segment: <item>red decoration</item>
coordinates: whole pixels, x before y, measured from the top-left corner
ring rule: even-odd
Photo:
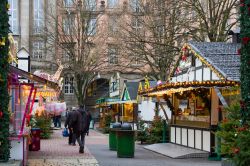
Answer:
[[[182,51],[186,51],[187,50],[187,46],[185,47],[184,48],[183,46]]]
[[[1,110],[0,112],[0,118],[4,117],[3,116],[3,112]]]
[[[244,131],[248,128],[244,127],[240,127],[236,130],[240,132],[243,131]]]
[[[241,2],[240,7],[244,7],[245,5],[246,4],[242,3]]]
[[[243,100],[241,100],[240,103],[241,108],[245,108],[245,104]]]
[[[177,74],[180,73],[180,69],[181,68],[177,67],[176,72]]]
[[[244,3],[246,1],[244,0],[240,0],[241,3]]]
[[[240,148],[236,147],[238,148],[234,148],[233,151],[234,154],[238,154],[240,152]]]
[[[182,56],[182,61],[187,61],[187,56],[185,55]]]
[[[250,40],[250,38],[248,37],[243,37],[242,40],[243,45],[244,44],[248,44],[248,43]]]

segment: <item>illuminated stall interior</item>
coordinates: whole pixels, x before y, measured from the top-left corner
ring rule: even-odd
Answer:
[[[108,127],[104,125],[107,117],[110,116],[112,122],[118,121],[120,106],[117,102],[117,101],[121,100],[117,98],[101,98],[96,101],[96,108],[99,109],[100,115],[100,122],[99,127],[101,128]]]

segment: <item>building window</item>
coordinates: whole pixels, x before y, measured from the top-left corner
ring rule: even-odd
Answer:
[[[73,77],[65,77],[64,82],[64,93],[67,94],[73,94],[74,93],[73,88]]]
[[[137,33],[141,33],[142,31],[142,20],[138,17],[133,17],[132,20],[132,27],[136,34]]]
[[[63,53],[62,58],[64,62],[69,62],[70,60],[70,51],[68,50],[63,50]]]
[[[68,8],[69,7],[73,7],[73,3],[74,5],[73,0],[64,0],[64,7]]]
[[[93,19],[90,19],[87,25],[87,35],[92,36],[96,34],[96,25],[97,21],[96,18],[91,18]]]
[[[108,8],[114,8],[118,6],[118,0],[108,0]]]
[[[8,14],[9,12],[10,17],[9,18],[10,29],[14,35],[18,34],[19,32],[18,14],[18,0],[8,0],[9,5],[10,3],[10,8]]]
[[[142,12],[142,4],[141,0],[130,0],[130,5],[133,12]]]
[[[33,19],[34,24],[33,27],[34,25],[33,30],[34,34],[40,34],[42,31],[44,27],[44,11],[43,0],[34,0],[33,3],[34,1],[33,5],[34,11],[33,15],[34,13],[34,21]]]
[[[85,0],[86,9],[90,11],[95,11],[96,10],[96,6],[97,6],[96,0]]]
[[[72,29],[74,22],[74,18],[71,14],[70,16],[68,16],[64,18],[63,19],[63,33],[66,35],[70,35],[72,33]]]
[[[113,16],[112,16],[110,17],[109,18],[108,26],[109,30],[109,33],[112,34],[116,34],[118,31],[118,24],[117,19],[118,21],[117,17]]]
[[[42,41],[35,41],[34,40],[32,49],[33,51],[32,58],[37,59],[44,59],[45,58],[44,55],[44,42]]]
[[[111,46],[108,48],[108,52],[109,62],[111,64],[118,64],[118,49],[113,46]]]
[[[158,25],[160,26],[156,26],[156,33],[158,37],[163,37],[164,35],[165,30],[165,26],[163,25]]]

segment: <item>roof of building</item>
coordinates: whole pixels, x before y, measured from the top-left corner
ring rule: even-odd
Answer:
[[[126,82],[125,84],[131,100],[136,100],[137,98],[138,89],[139,85],[139,82]]]
[[[192,47],[192,49],[196,52],[201,56],[217,70],[227,79],[230,80],[239,81],[240,79],[240,57],[236,51],[240,48],[240,44],[238,43],[215,42],[196,42],[192,41],[187,44]]]

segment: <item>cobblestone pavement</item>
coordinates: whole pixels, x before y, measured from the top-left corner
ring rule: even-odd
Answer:
[[[85,145],[84,154],[80,154],[79,151],[79,146],[72,146],[68,145],[68,138],[62,137],[61,132],[62,134],[62,130],[54,130],[52,137],[52,138],[45,140],[41,140],[41,147],[39,151],[29,151],[28,164],[30,166],[81,166],[79,165],[86,166],[98,166],[98,163],[94,156],[93,156]],[[92,137],[98,137],[98,133],[94,132]],[[93,141],[86,137],[86,143],[89,142],[93,142]],[[92,131],[90,131],[90,135],[92,135]]]

